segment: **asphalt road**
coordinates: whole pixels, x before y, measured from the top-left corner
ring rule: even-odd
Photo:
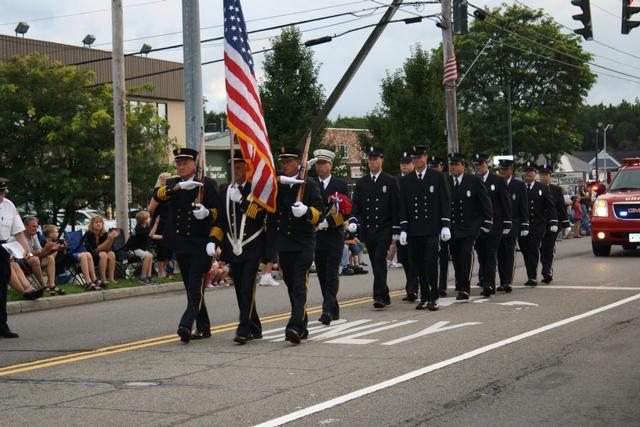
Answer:
[[[312,324],[310,339],[296,348],[281,340],[288,304],[285,286],[258,289],[257,298],[265,329],[264,339],[240,347],[231,341],[237,314],[233,289],[208,290],[207,302],[214,326],[214,338],[182,346],[173,335],[185,303],[183,293],[148,296],[10,316],[10,325],[22,335],[19,340],[0,340],[0,425],[210,425],[239,426],[261,424],[373,426],[378,425],[637,425],[640,414],[640,277],[640,252],[613,251],[610,258],[594,258],[587,239],[565,241],[559,244],[553,284],[532,289],[517,287],[512,294],[483,299],[475,288],[471,302],[460,303],[449,297],[441,300],[442,309],[435,313],[414,310],[414,304],[401,303],[403,283],[401,270],[390,270],[390,286],[395,295],[389,308],[378,312],[370,306],[371,275],[341,278],[342,319],[329,327]],[[315,320],[321,299],[316,279],[312,277],[310,288],[310,319]],[[517,268],[517,283],[524,283],[523,268]]]

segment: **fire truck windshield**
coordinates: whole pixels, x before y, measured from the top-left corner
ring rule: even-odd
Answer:
[[[624,170],[617,174],[614,181],[611,185],[609,191],[640,190],[640,169],[634,169],[630,170]]]

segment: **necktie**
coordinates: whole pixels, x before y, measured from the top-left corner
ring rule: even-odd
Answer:
[[[453,179],[455,180],[455,188],[459,188],[460,184],[459,180],[457,178]]]
[[[418,173],[418,178],[421,182],[422,178],[422,173]]]
[[[321,181],[321,189],[323,192],[326,188],[325,186],[325,182],[323,181]]]
[[[371,182],[375,184],[376,180],[376,177],[374,176],[372,176],[371,180],[373,181]]]

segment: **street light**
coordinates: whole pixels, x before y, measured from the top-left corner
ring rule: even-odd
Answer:
[[[511,92],[510,83],[505,86],[489,86],[485,88],[485,92],[503,92],[506,96],[508,107],[508,138],[509,154],[513,155],[512,129],[512,109]]]
[[[148,53],[152,51],[152,46],[148,45],[149,44],[144,43],[141,48],[140,51],[141,54],[144,54],[148,56]]]
[[[607,149],[607,140],[606,136],[609,129],[613,128],[614,124],[607,124],[604,128],[603,130],[604,134],[604,152],[605,150],[604,164],[605,182],[607,181],[607,169],[606,162],[608,154]]]
[[[29,28],[29,24],[25,22],[19,22],[15,29],[16,36],[17,38],[18,34],[22,34],[23,39],[24,38],[24,34],[26,34]]]
[[[94,35],[90,34],[87,34],[82,41],[84,47],[88,47],[90,48],[93,43],[94,43],[96,39]]]

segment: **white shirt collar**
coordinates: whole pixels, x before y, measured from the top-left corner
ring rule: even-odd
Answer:
[[[419,171],[416,169],[414,170],[416,174],[417,177],[419,173],[422,177],[424,177],[426,173],[428,168],[425,167],[425,169],[421,171]]]
[[[376,182],[378,178],[382,171],[379,171],[378,173],[374,175],[375,174],[370,173],[371,178],[376,180]]]
[[[463,176],[464,176],[464,173],[461,174],[457,177],[453,176],[454,180],[454,184],[456,180],[459,184],[461,184]]]
[[[486,174],[485,174],[482,176],[483,180],[483,182],[486,182],[486,178],[487,179],[489,175],[489,171],[487,171]]]
[[[507,183],[507,185],[509,185],[513,177],[511,177],[506,181]]]
[[[326,178],[324,180],[320,179],[320,181],[324,186],[325,190],[327,188],[331,179],[332,175],[331,174]]]
[[[185,181],[194,180],[196,175],[195,174],[189,178],[185,180],[186,179],[182,179],[182,181]]]

